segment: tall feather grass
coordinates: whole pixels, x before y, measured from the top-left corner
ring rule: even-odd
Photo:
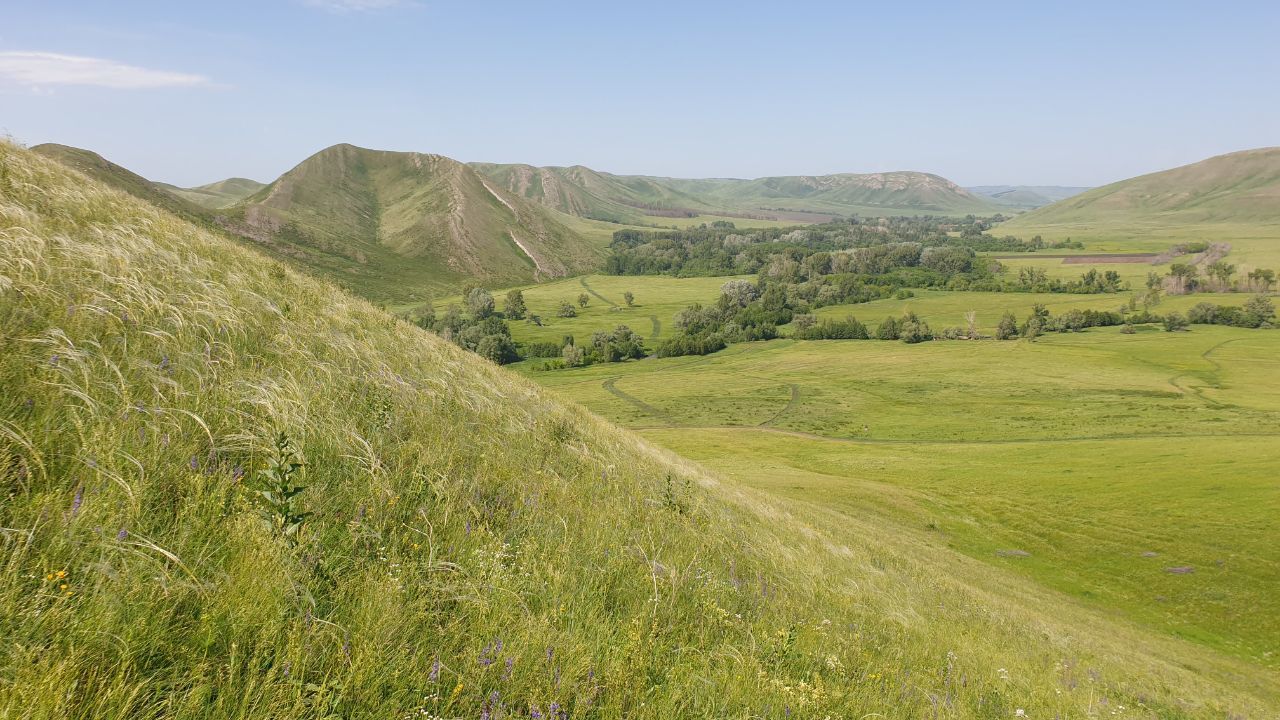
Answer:
[[[1266,717],[1280,696],[1274,675],[1087,611],[939,547],[923,535],[869,518],[855,525],[816,506],[781,502],[729,484],[365,303],[10,144],[0,147],[0,535],[0,716],[20,718],[886,717],[901,718],[1084,717]],[[256,480],[278,431],[286,433],[303,455],[301,504],[311,512],[295,545],[270,531],[253,500]]]

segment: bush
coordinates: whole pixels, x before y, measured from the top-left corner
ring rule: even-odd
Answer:
[[[811,340],[854,339],[862,340],[870,337],[865,325],[850,316],[843,320],[834,321],[828,320],[821,323],[797,330],[793,335],[797,339]]]
[[[717,334],[699,336],[681,335],[669,339],[661,343],[656,350],[657,357],[671,357],[693,355],[707,355],[723,349],[726,345],[724,338]]]
[[[527,345],[525,351],[526,356],[532,358],[560,358],[562,353],[561,346],[553,342],[532,342]]]
[[[1180,313],[1172,312],[1164,317],[1164,329],[1168,332],[1184,331],[1188,329],[1188,322]]]
[[[881,323],[877,330],[876,337],[881,340],[897,340],[901,338],[901,332],[898,320],[893,317],[888,317],[885,321]]]
[[[576,317],[577,313],[572,304],[567,301],[562,301],[557,312],[557,316],[563,318],[571,318]]]
[[[518,361],[520,358],[513,342],[508,335],[492,334],[483,337],[476,345],[475,352],[497,364],[505,364]]]

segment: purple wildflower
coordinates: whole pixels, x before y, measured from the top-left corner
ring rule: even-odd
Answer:
[[[531,720],[541,720],[543,716],[541,711],[537,705],[531,704],[530,709],[530,716]]]
[[[510,680],[513,674],[514,662],[513,658],[508,657],[505,662],[505,670],[502,676],[502,680],[506,681]]]
[[[429,680],[433,682],[437,681],[439,677],[441,668],[441,664],[437,656],[433,663],[432,668],[429,674]]]
[[[128,536],[128,531],[123,527],[119,529],[116,535],[116,539],[119,541],[125,540]]]
[[[241,481],[245,474],[245,468],[237,462],[232,471],[232,479],[233,483],[237,483]]]
[[[83,494],[83,485],[76,488],[71,509],[71,516],[74,518],[78,512],[82,504]]]
[[[554,654],[554,646],[549,646],[546,651],[546,659],[548,663],[552,662]]]
[[[164,355],[161,360],[159,364],[159,369],[166,371],[169,369],[170,363],[168,356]]]
[[[54,353],[50,359],[50,365],[56,367],[58,366],[60,357],[58,353]]]
[[[562,716],[561,710],[559,704],[556,702],[552,702],[548,709],[548,717],[552,720],[559,720]]]
[[[190,470],[194,471],[199,469],[199,462],[197,456],[192,455],[189,461]]]

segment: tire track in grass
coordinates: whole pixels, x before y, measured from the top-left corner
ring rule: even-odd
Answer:
[[[649,318],[651,322],[652,326],[651,336],[647,339],[652,342],[656,341],[659,337],[661,333],[662,325],[657,315],[650,315]]]
[[[580,285],[590,294],[607,304],[615,308],[621,307],[619,305],[600,294],[590,286],[585,277],[580,277]]]
[[[635,407],[645,413],[665,423],[665,427],[674,427],[678,425],[674,417],[663,411],[635,397],[616,387],[616,382],[620,377],[613,377],[605,380],[602,384],[602,388],[614,396]]]
[[[799,386],[793,383],[789,385],[790,389],[790,397],[786,405],[780,410],[772,416],[760,423],[758,427],[767,427],[771,426],[780,418],[792,410],[798,403],[800,396]]]
[[[1194,377],[1198,374],[1193,371],[1186,371],[1170,377],[1168,382],[1185,395],[1189,393],[1213,408],[1239,407],[1238,405],[1222,402],[1206,396],[1203,394],[1204,387],[1192,384],[1184,385],[1178,381],[1185,377]],[[1207,372],[1213,378],[1219,378],[1223,369],[1221,364],[1211,358],[1211,354],[1226,345],[1243,340],[1248,338],[1233,338],[1218,343],[1207,349],[1200,355],[1201,359],[1210,364],[1213,369]],[[1219,381],[1215,379],[1206,383],[1209,388],[1220,389]]]

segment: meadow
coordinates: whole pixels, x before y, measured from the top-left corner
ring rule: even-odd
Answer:
[[[1273,668],[1280,667],[1274,649],[1280,637],[1274,588],[1280,584],[1280,552],[1275,545],[1280,465],[1273,448],[1280,437],[1280,397],[1270,379],[1280,372],[1280,334],[1197,325],[1190,333],[1168,333],[1149,327],[1127,336],[1114,327],[1041,338],[1034,342],[940,341],[913,346],[879,341],[778,341],[740,345],[708,357],[640,361],[534,375],[539,381],[659,443],[753,488],[854,518],[871,514],[935,534],[946,546],[1153,629]],[[941,296],[935,304],[961,300]]]

